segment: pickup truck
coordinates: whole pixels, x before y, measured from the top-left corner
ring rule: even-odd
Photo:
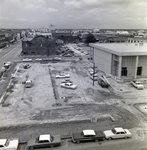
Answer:
[[[103,132],[99,131],[89,130],[83,130],[82,132],[74,133],[72,133],[72,140],[74,143],[78,143],[88,141],[97,141],[95,142],[105,140],[105,136],[104,136]]]

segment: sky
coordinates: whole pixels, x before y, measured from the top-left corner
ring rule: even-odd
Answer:
[[[57,28],[72,29],[147,29],[147,0],[0,0],[0,28],[49,28],[49,25],[52,24]]]

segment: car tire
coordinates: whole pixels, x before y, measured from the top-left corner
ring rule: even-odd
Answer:
[[[129,138],[125,136],[124,138],[126,139]]]
[[[112,140],[111,136],[110,138],[109,136],[108,140]]]
[[[78,145],[80,142],[81,141],[79,141],[80,140],[76,141]]]
[[[29,149],[27,150],[34,150],[34,147],[32,146],[27,148]]]

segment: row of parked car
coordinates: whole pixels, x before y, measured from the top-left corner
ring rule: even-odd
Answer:
[[[54,57],[52,58],[38,58],[34,59],[34,60],[30,58],[26,58],[22,59],[23,62],[27,62],[38,61],[38,62],[43,61],[58,61],[63,60],[59,57]]]
[[[56,78],[62,79],[60,78],[69,78],[64,80],[63,80],[60,85],[61,87],[69,89],[76,89],[77,87],[77,85],[73,84],[73,82],[69,79],[70,77],[71,76],[67,73],[63,72],[58,74],[57,73]]]
[[[102,141],[106,139],[110,140],[113,139],[128,138],[132,137],[132,133],[127,129],[123,129],[122,127],[116,127],[111,130],[101,131],[96,131],[91,129],[85,130],[84,130],[81,132],[72,133],[71,136],[71,138],[72,142],[76,143],[92,141],[98,142],[96,141]],[[27,147],[25,147],[29,150],[37,149],[42,148],[47,148],[51,147],[52,148],[56,146],[60,146],[61,144],[61,136],[59,135],[44,134],[42,135],[37,136],[39,137],[31,138],[27,143]],[[19,143],[19,139],[0,139],[0,150],[17,150],[18,148]]]

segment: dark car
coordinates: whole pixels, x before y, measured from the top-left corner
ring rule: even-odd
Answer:
[[[88,141],[97,141],[95,142],[100,141],[101,141],[105,139],[105,137],[103,133],[104,132],[99,131],[89,130],[84,130],[81,132],[77,133],[73,133],[72,136],[72,141],[76,143],[78,143]]]
[[[29,140],[27,144],[27,149],[30,150],[42,148],[47,148],[56,146],[60,146],[61,142],[61,138],[60,135],[54,135],[47,134],[43,135],[38,136],[40,137],[34,138]]]

